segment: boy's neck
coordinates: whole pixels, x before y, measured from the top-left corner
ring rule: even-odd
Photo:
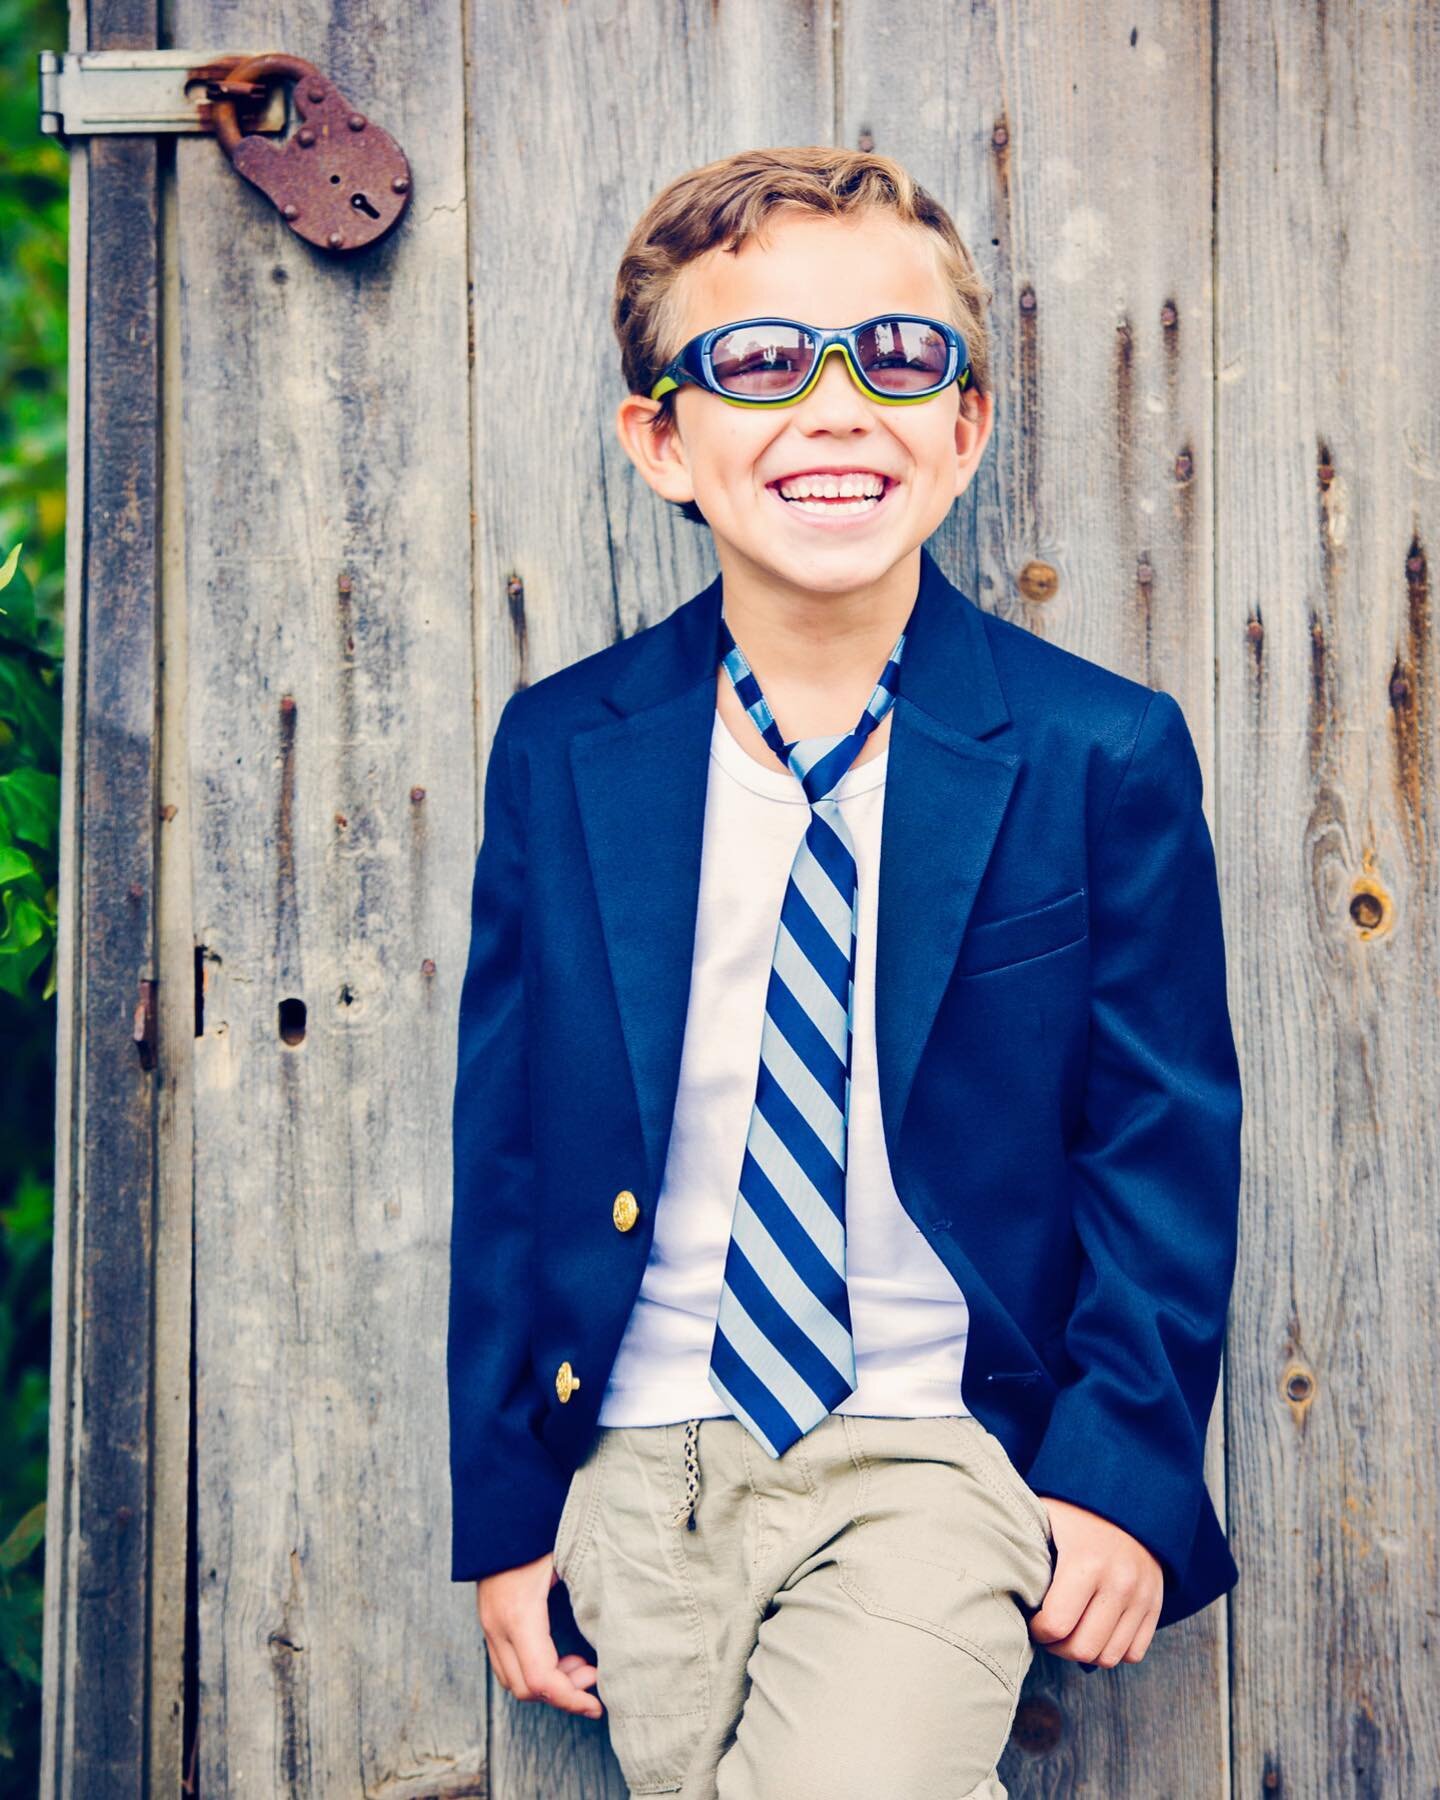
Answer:
[[[798,694],[834,692],[864,683],[860,706],[864,704],[914,606],[920,580],[920,550],[916,548],[875,583],[851,592],[814,592],[768,578],[751,566],[733,567],[722,557],[722,603],[725,620],[772,705],[777,705],[770,686]]]
[[[734,572],[722,563],[722,606],[726,623],[754,673],[785,740],[847,732],[855,726],[914,607],[921,573],[918,549],[888,572],[881,582],[851,593],[815,593],[757,578],[749,569]],[[757,762],[775,764],[774,753],[745,711],[723,666],[718,670],[717,705],[732,734]],[[880,753],[888,740],[889,714],[863,745],[856,767]]]

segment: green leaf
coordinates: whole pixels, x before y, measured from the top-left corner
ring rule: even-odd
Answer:
[[[13,889],[0,889],[0,897],[6,916],[6,927],[0,934],[0,958],[30,951],[47,941],[52,931],[52,922],[45,912],[31,900]],[[39,957],[28,959],[38,963]]]
[[[16,543],[3,564],[0,564],[0,590],[7,588],[14,576],[24,541]]]
[[[0,776],[0,808],[8,817],[14,836],[42,848],[49,848],[53,841],[59,808],[59,781],[54,773],[27,765],[16,768]]]
[[[0,844],[0,883],[9,883],[39,874],[31,858],[22,851],[10,844]]]
[[[42,1500],[35,1505],[23,1516],[0,1546],[0,1569],[8,1570],[16,1568],[30,1556],[44,1538],[46,1502]]]

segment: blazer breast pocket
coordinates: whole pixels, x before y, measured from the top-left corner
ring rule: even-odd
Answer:
[[[984,974],[1042,957],[1085,939],[1088,931],[1088,893],[1084,886],[1035,908],[996,918],[971,919],[963,940],[956,971],[961,976]]]

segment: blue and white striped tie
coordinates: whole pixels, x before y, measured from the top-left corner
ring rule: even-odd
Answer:
[[[894,701],[905,632],[901,632],[857,726],[846,735],[783,740],[754,674],[721,617],[722,661],[750,717],[781,761],[802,783],[811,813],[783,895],[767,993],[757,1086],[733,1216],[708,1377],[718,1396],[773,1457],[778,1457],[856,1389],[854,1350],[846,1275],[846,1178],[858,886],[853,844],[837,801],[828,797]]]

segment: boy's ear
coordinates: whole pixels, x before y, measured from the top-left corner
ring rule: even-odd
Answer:
[[[669,422],[659,428],[652,428],[651,421],[662,411],[660,402],[632,393],[620,402],[615,415],[616,432],[623,448],[649,486],[663,499],[681,503],[695,500],[695,492],[682,442],[675,428],[673,410]]]
[[[993,396],[973,389],[961,394],[955,430],[957,497],[965,491],[973,477],[984,453],[994,422]]]

